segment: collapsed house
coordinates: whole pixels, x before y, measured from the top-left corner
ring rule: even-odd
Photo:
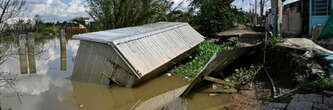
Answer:
[[[90,33],[75,35],[75,39],[81,40],[77,55],[75,60],[75,64],[73,72],[73,80],[87,80],[85,81],[93,80],[101,82],[111,80],[121,86],[131,87],[168,69],[173,66],[176,62],[181,60],[193,48],[204,40],[204,37],[197,32],[187,23],[165,22],[156,23],[140,26],[116,29]]]

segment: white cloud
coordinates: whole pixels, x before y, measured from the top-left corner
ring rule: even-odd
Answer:
[[[37,95],[42,93],[48,90],[49,90],[49,86],[51,78],[47,76],[36,75],[34,76],[25,76],[21,75],[23,76],[13,76],[18,78],[15,80],[15,84],[13,87],[8,84],[7,84],[1,88],[0,89],[0,93],[7,94],[13,93],[17,92],[26,94],[31,95]]]
[[[21,16],[32,17],[33,17],[38,14],[39,15],[45,20],[48,21],[62,21],[71,19],[76,17],[85,16],[87,17],[89,15],[86,13],[87,7],[86,9],[84,0],[67,0],[68,3],[58,0],[28,0],[25,7],[25,11],[23,11],[23,15]]]
[[[187,10],[190,3],[190,0],[169,0],[169,1],[174,3],[172,7],[172,8],[176,8],[176,7],[181,10],[185,10],[186,11]],[[180,7],[177,7],[178,6]]]
[[[20,16],[27,17],[31,17],[31,18],[38,14],[39,15],[41,16],[43,20],[52,22],[55,21],[61,21],[68,20],[73,18],[82,16],[86,17],[90,16],[86,13],[86,10],[88,10],[88,6],[87,8],[85,0],[27,0],[27,2],[25,8],[22,15]],[[188,5],[189,5],[189,0],[169,0],[174,2],[174,7],[176,6],[183,1],[185,2],[180,6],[180,9],[185,10],[186,10]]]
[[[77,106],[75,105],[73,97],[67,97],[73,95],[73,90],[71,82],[67,79],[60,78],[56,77],[51,77],[43,75],[19,75],[17,80],[14,81],[15,85],[9,86],[0,87],[0,106],[5,110],[9,109],[18,110],[47,110],[51,108],[57,110],[77,110]],[[17,97],[18,92],[21,98]]]
[[[255,4],[255,0],[236,0],[231,4],[233,5],[237,8],[241,9],[248,12],[251,10],[253,10],[254,4]],[[270,0],[269,0],[265,3],[265,7],[264,9],[265,11],[270,8]],[[258,7],[257,9],[258,14],[259,12],[259,1],[261,0],[257,0]]]

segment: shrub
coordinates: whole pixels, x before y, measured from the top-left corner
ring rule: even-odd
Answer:
[[[282,37],[278,36],[276,37],[270,37],[267,42],[268,42],[268,44],[272,45],[276,45],[275,44],[284,42],[284,39]]]
[[[329,78],[320,78],[320,79],[312,81],[311,80],[307,80],[303,81],[298,84],[298,88],[302,89],[300,90],[313,91],[318,91],[326,89],[333,90],[333,80]]]

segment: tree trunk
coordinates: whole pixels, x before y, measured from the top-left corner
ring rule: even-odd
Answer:
[[[281,0],[271,0],[272,13],[274,16],[274,18],[276,22],[273,24],[275,24],[274,26],[275,32],[272,32],[279,36],[280,35],[282,34],[281,31],[282,18],[283,12],[282,14],[283,10],[283,4]]]
[[[265,0],[260,0],[259,4],[260,10],[260,25],[263,26],[264,26],[264,21],[263,23],[264,17],[264,10],[265,4]]]
[[[254,14],[255,12],[254,16],[255,14],[255,19],[254,17],[255,22],[254,22],[256,26],[258,23],[258,0],[255,0],[254,9],[255,9]]]

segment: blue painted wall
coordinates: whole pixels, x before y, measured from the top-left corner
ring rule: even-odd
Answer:
[[[327,21],[329,16],[312,16],[312,1],[314,0],[308,0],[310,1],[309,5],[310,7],[309,11],[310,9],[309,13],[310,17],[309,22],[309,31],[311,34],[312,27],[316,25],[320,25],[324,26],[326,24],[326,20]],[[331,8],[333,11],[333,1],[331,1]]]

